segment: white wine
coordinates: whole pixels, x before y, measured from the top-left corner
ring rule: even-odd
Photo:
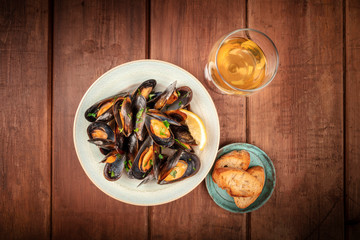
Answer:
[[[218,51],[217,62],[218,70],[216,69],[215,64],[211,64],[210,69],[210,73],[212,78],[218,86],[226,92],[230,91],[232,92],[235,90],[228,85],[230,85],[236,88],[246,90],[255,89],[261,86],[265,80],[266,58],[261,48],[254,42],[248,39],[239,37],[237,38],[232,38],[225,41]],[[215,62],[215,51],[212,52],[210,62]],[[222,78],[218,75],[220,71]]]

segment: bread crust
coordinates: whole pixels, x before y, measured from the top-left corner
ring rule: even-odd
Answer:
[[[230,167],[234,168],[238,168],[243,170],[247,170],[249,166],[250,162],[250,154],[245,150],[235,150],[221,156],[216,162],[214,168]]]
[[[234,197],[235,204],[240,208],[242,209],[246,208],[252,204],[258,198],[261,193],[261,191],[259,194],[249,197]],[[264,169],[260,166],[257,166],[250,168],[246,171],[249,173],[253,176],[261,183],[262,187],[263,188],[265,181],[265,174]]]
[[[241,169],[232,168],[228,167],[220,168],[215,169],[212,176],[215,183],[221,188],[226,190],[231,196],[236,197],[247,197],[259,195],[262,189],[262,185],[256,178],[249,173]]]

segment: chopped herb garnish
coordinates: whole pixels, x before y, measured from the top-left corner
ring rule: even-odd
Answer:
[[[144,173],[142,177],[145,177],[146,173]]]
[[[193,170],[196,171],[196,169],[197,168],[193,167]]]
[[[96,114],[94,113],[88,113],[87,115],[88,117],[93,116],[91,117],[96,117]]]
[[[155,95],[156,94],[153,93],[149,94],[149,100],[151,100]]]
[[[144,108],[142,108],[137,112],[136,119],[139,120],[140,119],[144,110]]]
[[[132,167],[132,163],[129,159],[128,164],[131,168]]]
[[[145,168],[149,163],[149,161],[147,161],[145,165]]]
[[[172,170],[170,174],[172,176],[174,177],[172,178],[176,178],[177,171],[176,170]]]
[[[139,119],[141,120],[136,121],[136,123],[140,123],[144,120],[143,119]]]
[[[189,157],[189,161],[192,161],[191,157],[190,159]]]
[[[154,152],[157,153],[156,149]]]
[[[118,152],[116,155],[117,158],[120,158],[121,156]]]
[[[124,164],[126,172],[130,171],[129,170],[128,162],[129,161],[125,160]]]
[[[131,121],[131,117],[132,118],[130,113],[127,114],[127,115]]]
[[[149,163],[150,161],[150,166],[153,166],[153,160],[151,158],[150,160]]]
[[[165,131],[167,130],[165,128],[161,128],[160,133],[160,135],[162,135],[166,136]]]
[[[168,121],[166,120],[163,121],[163,122],[167,129],[168,128],[169,128],[170,125]]]
[[[178,97],[182,96],[181,95],[179,91],[177,91],[177,92]]]
[[[118,98],[118,96],[115,96],[113,100],[115,102]]]
[[[111,177],[112,179],[115,175],[114,171],[111,171]]]
[[[147,113],[149,111],[149,107],[147,107],[146,110]]]
[[[120,132],[121,134],[123,132],[123,128],[118,127],[118,129]]]
[[[159,159],[163,159],[164,158],[162,154],[159,154]]]
[[[133,130],[135,131],[133,132],[138,132],[140,130],[137,128]]]
[[[138,91],[138,95],[141,95],[141,92],[139,88]]]
[[[175,139],[175,141],[185,148],[188,149],[189,149],[185,144],[181,142],[177,139]]]
[[[180,100],[178,104],[180,107],[182,105],[182,101]]]

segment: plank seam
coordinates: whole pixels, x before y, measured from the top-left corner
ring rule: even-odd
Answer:
[[[348,212],[347,197],[346,199],[347,194],[346,179],[347,181],[346,169],[347,161],[346,156],[347,158],[346,151],[347,150],[346,143],[347,143],[346,138],[346,79],[347,75],[346,73],[347,69],[346,58],[346,5],[347,1],[343,0],[342,5],[343,3],[343,58],[343,167],[343,196],[344,222],[343,220],[344,227],[344,231],[343,235],[344,239],[349,239],[348,230],[346,226],[346,222],[348,218]]]
[[[54,6],[52,0],[48,0],[48,111],[49,133],[50,137],[49,141],[50,155],[49,153],[50,163],[50,199],[49,220],[49,239],[53,239],[53,233],[52,229],[53,223],[53,50],[54,28]]]

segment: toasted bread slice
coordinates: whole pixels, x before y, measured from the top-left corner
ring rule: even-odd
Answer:
[[[238,151],[239,150],[235,150],[221,156],[216,162],[214,169],[218,168],[227,167],[236,168],[244,170],[247,170],[249,166],[250,162],[250,155],[246,150],[242,150]]]
[[[261,192],[262,188],[262,184],[253,176],[247,172],[243,170],[229,167],[223,168],[218,168],[214,170],[213,175],[213,179],[216,184],[221,188],[226,190],[231,196],[236,197],[247,197],[257,195]]]
[[[259,196],[261,192],[257,195],[256,195],[249,197],[234,197],[235,204],[240,208],[246,208],[252,204]],[[265,180],[265,176],[264,169],[260,166],[256,166],[247,170],[247,172],[251,174],[253,176],[261,183],[262,187],[263,188]]]

